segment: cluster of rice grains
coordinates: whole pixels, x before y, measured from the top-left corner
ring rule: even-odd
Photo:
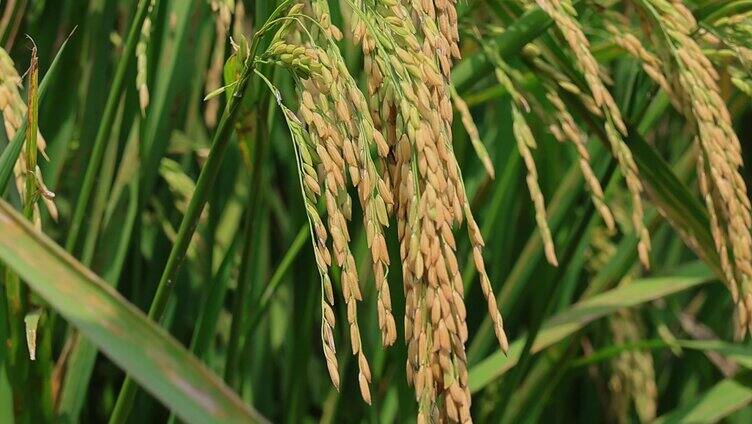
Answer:
[[[494,66],[494,74],[497,80],[510,94],[511,99],[513,132],[517,143],[518,151],[524,162],[527,172],[526,181],[535,212],[535,219],[543,242],[545,255],[549,263],[554,266],[559,266],[552,235],[546,217],[546,208],[544,198],[538,182],[538,174],[536,164],[532,152],[537,146],[534,136],[521,109],[529,112],[531,108],[526,98],[518,87],[519,83],[519,76],[514,71],[501,57],[498,53],[498,49],[493,42],[487,42],[478,38],[487,57]]]
[[[699,145],[698,172],[698,184],[709,211],[713,236],[727,285],[737,306],[736,317],[737,336],[743,336],[752,325],[752,236],[750,232],[752,217],[746,185],[739,170],[742,165],[741,149],[739,140],[732,127],[731,117],[721,95],[718,73],[693,36],[699,26],[691,13],[682,3],[663,0],[649,0],[644,3],[662,29],[660,37],[668,47],[673,60],[665,65],[674,71],[677,81],[675,85],[682,102],[684,113],[697,125],[697,141]]]
[[[350,239],[348,227],[352,211],[352,201],[348,192],[348,180],[357,190],[364,213],[364,223],[372,258],[375,283],[378,295],[379,324],[384,345],[390,345],[396,340],[396,325],[391,312],[391,301],[386,277],[389,261],[383,229],[388,223],[388,212],[392,207],[393,201],[389,184],[380,175],[377,166],[390,151],[384,138],[371,121],[365,99],[347,69],[332,39],[341,37],[339,30],[329,24],[326,1],[313,2],[314,14],[321,23],[321,27],[305,34],[311,38],[303,43],[286,40],[282,31],[265,54],[268,58],[304,77],[299,82],[301,92],[300,113],[307,128],[303,137],[297,136],[296,146],[301,164],[303,189],[307,210],[313,231],[317,264],[322,280],[322,339],[329,372],[335,386],[340,386],[333,330],[335,322],[333,289],[328,270],[333,261],[341,270],[341,288],[346,305],[352,352],[358,358],[360,388],[363,398],[370,403],[370,369],[362,348],[357,316],[357,303],[362,297],[355,260],[349,246]],[[316,209],[316,205],[321,198],[325,200],[328,226],[324,224]],[[331,235],[331,253],[326,242]],[[298,120],[293,116],[288,116],[288,121]]]
[[[386,135],[391,151],[387,164],[394,194],[403,269],[403,282],[406,299],[405,336],[408,347],[407,377],[414,387],[419,406],[418,423],[434,420],[468,421],[470,404],[464,343],[467,339],[462,281],[455,253],[456,246],[452,228],[466,219],[476,267],[502,349],[507,349],[507,340],[482,257],[483,238],[469,208],[459,168],[453,153],[451,136],[452,106],[450,99],[449,77],[452,61],[459,57],[456,9],[453,1],[392,1],[356,5],[354,30],[356,40],[362,44],[368,81],[371,114],[376,125]]]
[[[370,403],[370,369],[362,349],[357,317],[357,303],[362,297],[348,232],[352,204],[348,191],[348,179],[357,192],[364,215],[363,219],[372,258],[382,342],[386,347],[397,339],[386,276],[389,259],[383,231],[392,216],[396,216],[403,269],[403,282],[406,301],[405,338],[408,345],[407,378],[415,388],[418,405],[418,422],[442,421],[471,422],[465,346],[468,336],[461,274],[457,258],[453,228],[466,219],[476,267],[502,349],[509,348],[482,255],[483,239],[471,213],[460,171],[452,150],[451,125],[453,117],[449,78],[453,59],[459,58],[457,19],[454,2],[443,0],[415,2],[384,0],[375,5],[354,4],[354,34],[363,47],[370,103],[365,98],[347,69],[334,42],[342,34],[331,23],[326,0],[309,1],[305,17],[302,5],[296,5],[288,16],[296,21],[279,32],[262,59],[291,69],[298,78],[301,120],[282,105],[294,140],[301,171],[301,185],[312,230],[316,260],[322,280],[322,337],[327,364],[334,385],[340,386],[333,330],[335,320],[333,287],[328,271],[333,261],[341,270],[341,286],[346,305],[352,352],[358,359],[360,388],[364,399]],[[328,216],[326,226],[315,206],[324,199]]]
[[[607,385],[612,395],[610,398],[612,410],[616,423],[630,423],[630,402],[634,403],[635,410],[641,422],[652,422],[656,416],[658,392],[656,381],[654,362],[651,353],[635,349],[623,352],[610,361],[612,372]],[[645,332],[642,328],[639,316],[628,310],[623,310],[611,316],[609,322],[614,344],[623,345],[645,339]],[[628,284],[628,280],[621,283]]]
[[[632,154],[622,137],[627,136],[627,128],[623,121],[618,107],[603,81],[603,71],[598,64],[591,51],[589,42],[576,18],[577,14],[570,0],[536,0],[537,5],[551,17],[572,51],[577,63],[590,90],[594,105],[598,108],[598,115],[602,115],[605,121],[605,130],[613,154],[625,179],[627,187],[630,193],[632,210],[632,224],[639,239],[638,250],[640,260],[645,267],[649,267],[649,259],[650,239],[648,231],[643,222],[643,206],[641,196],[643,189]],[[598,196],[592,184],[590,184],[591,192]],[[602,216],[605,212],[602,205],[599,209]]]

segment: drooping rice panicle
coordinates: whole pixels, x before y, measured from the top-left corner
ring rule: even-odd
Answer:
[[[531,107],[516,85],[509,66],[498,54],[493,45],[484,47],[484,52],[494,65],[494,74],[497,80],[510,94],[513,100],[512,111],[513,130],[519,152],[526,166],[527,172],[526,182],[534,206],[536,223],[543,241],[546,259],[553,267],[558,265],[555,248],[547,220],[545,201],[539,186],[536,165],[530,150],[536,146],[534,137],[520,108],[529,111]]]
[[[550,103],[554,107],[557,123],[557,127],[561,132],[560,137],[571,141],[575,147],[578,157],[578,163],[596,209],[600,215],[609,231],[613,231],[615,227],[613,215],[605,200],[605,195],[602,187],[590,164],[590,156],[587,149],[587,137],[578,126],[560,96],[552,89],[546,89],[546,96]]]
[[[334,63],[333,75],[337,77],[329,95],[332,108],[339,118],[341,145],[353,185],[357,187],[360,201],[364,211],[364,225],[372,259],[374,276],[377,294],[377,306],[382,342],[385,346],[393,344],[396,339],[396,325],[392,314],[391,297],[387,280],[389,261],[383,229],[388,225],[388,216],[394,202],[392,196],[383,162],[389,150],[386,140],[380,131],[376,129],[368,111],[367,102],[347,69],[334,41],[341,39],[342,35],[338,28],[332,24],[327,3],[323,0],[315,0],[311,2],[314,16],[319,22],[325,33],[320,43]]]
[[[629,404],[633,403],[638,416],[641,422],[650,422],[656,418],[658,390],[654,362],[651,353],[639,350],[627,350],[614,358],[611,362],[612,372],[608,384],[610,390],[612,394],[612,405],[617,421],[621,423],[630,422]],[[638,317],[628,310],[614,314],[609,320],[610,327],[615,345],[621,345],[637,342],[644,339],[644,331],[640,327]]]
[[[703,159],[705,184],[701,184],[705,200],[711,199],[713,210],[711,222],[715,239],[723,237],[725,242],[716,241],[717,252],[728,257],[720,261],[733,261],[738,298],[732,290],[737,306],[737,327],[739,335],[744,335],[748,327],[752,328],[752,279],[752,215],[746,185],[739,169],[742,165],[741,148],[739,140],[732,127],[730,114],[720,91],[718,73],[693,36],[698,25],[691,12],[681,3],[662,0],[645,0],[641,3],[651,15],[660,28],[661,38],[670,51],[677,74],[677,88],[684,99],[685,114],[696,124],[701,155]],[[727,252],[722,251],[725,244]],[[726,284],[734,284],[732,280]]]
[[[282,111],[292,138],[299,174],[299,180],[311,237],[317,270],[321,279],[321,339],[328,372],[331,380],[338,391],[340,387],[339,370],[333,331],[336,323],[336,318],[334,312],[334,292],[329,271],[331,264],[331,254],[327,245],[328,231],[317,209],[317,203],[321,196],[322,192],[316,167],[320,161],[311,142],[311,137],[304,125],[294,113],[281,102],[281,93],[264,77],[265,82],[273,92]]]
[[[647,48],[644,43],[633,34],[629,32],[622,26],[618,27],[611,23],[606,23],[606,30],[611,34],[611,40],[629,54],[640,61],[645,72],[667,95],[675,108],[682,109],[681,98],[677,97],[671,84],[663,73],[663,65],[660,59]]]
[[[466,102],[462,98],[453,87],[451,87],[452,99],[456,109],[460,115],[463,125],[470,139],[472,145],[477,155],[484,167],[487,173],[492,178],[496,177],[492,161],[480,137],[479,133]]]
[[[601,69],[590,50],[590,44],[579,23],[575,18],[576,12],[570,0],[536,0],[537,4],[550,16],[560,31],[573,53],[577,64],[585,79],[592,95],[596,107],[602,109],[605,120],[605,129],[612,152],[626,181],[627,188],[630,192],[632,204],[632,222],[635,232],[639,238],[638,251],[640,259],[644,267],[649,267],[650,236],[643,222],[643,214],[642,195],[643,189],[633,157],[623,138],[627,133],[627,129],[617,105],[603,82]]]
[[[719,255],[721,268],[725,275],[725,283],[732,295],[734,302],[737,302],[739,298],[739,293],[732,263],[730,262],[728,254],[728,246],[726,238],[723,232],[715,206],[719,202],[717,190],[712,190],[708,179],[705,161],[703,155],[698,155],[697,166],[698,188],[708,210],[711,226],[711,230],[716,249]]]
[[[289,44],[280,36],[270,47],[266,56],[306,77],[300,81],[301,99],[300,112],[310,131],[311,142],[319,159],[323,173],[323,189],[328,215],[328,223],[335,261],[342,269],[342,288],[347,308],[353,354],[358,358],[360,387],[363,398],[370,403],[370,368],[363,352],[357,317],[357,301],[362,300],[355,260],[350,250],[348,223],[351,218],[351,200],[347,191],[347,176],[357,190],[364,213],[364,224],[372,258],[376,286],[379,323],[383,345],[391,345],[397,337],[386,276],[389,259],[383,232],[388,223],[388,213],[393,202],[389,185],[379,173],[380,164],[388,152],[387,142],[371,121],[366,102],[334,44],[334,37],[339,37],[339,30],[330,23],[326,3],[313,1],[313,15],[318,22],[307,35],[314,37],[304,45]]]
[[[739,68],[732,66],[728,68],[731,82],[742,92],[746,94],[747,96],[752,97],[752,76],[750,76],[749,72],[746,72]]]
[[[467,336],[462,282],[456,257],[452,227],[467,219],[475,261],[500,345],[506,350],[507,344],[501,320],[482,258],[483,240],[468,205],[461,176],[452,150],[451,139],[452,112],[448,77],[456,38],[456,13],[453,2],[411,2],[386,1],[373,5],[354,2],[354,36],[363,46],[371,112],[376,126],[385,134],[393,152],[389,167],[395,200],[403,268],[403,281],[406,299],[405,335],[408,346],[407,379],[415,388],[419,405],[418,422],[428,422],[442,417],[454,421],[469,421],[470,400],[464,346]]]
[[[447,219],[462,219],[462,210],[455,209],[451,218],[441,198],[449,186],[444,168],[439,165],[438,149],[446,146],[439,142],[445,121],[431,105],[432,94],[430,86],[443,85],[443,79],[435,65],[422,50],[407,9],[396,2],[389,8],[382,7],[365,16],[369,21],[356,28],[356,33],[361,30],[372,101],[372,110],[376,111],[377,121],[387,134],[394,134],[391,144],[395,150],[395,162],[391,165],[393,186],[396,196],[406,302],[405,337],[408,344],[408,381],[415,387],[418,404],[418,423],[439,418],[439,398],[446,388],[450,388],[449,399],[445,404],[447,414],[458,420],[460,413],[469,417],[469,394],[467,389],[463,339],[467,337],[461,295],[455,296],[457,288],[450,285],[447,265],[456,270],[457,266],[452,247],[445,244],[454,240]],[[386,45],[377,42],[375,30],[389,33]],[[442,383],[446,370],[454,382]],[[454,377],[456,370],[464,374],[465,382]],[[435,210],[436,221],[426,214],[429,208]],[[459,199],[454,199],[451,204],[459,206]],[[399,55],[402,62],[391,60]],[[388,92],[386,87],[392,87],[393,93]],[[380,25],[379,30],[368,29]],[[394,37],[402,31],[402,37]]]
[[[705,40],[703,51],[715,65],[726,69],[732,84],[743,93],[752,97],[752,10],[740,13],[722,16],[712,21],[712,25],[703,25],[699,30]]]
[[[332,240],[332,250],[335,263],[342,268],[341,281],[342,290],[347,309],[347,315],[353,354],[359,358],[360,376],[371,376],[361,348],[361,340],[357,317],[357,302],[362,299],[355,262],[349,247],[350,238],[348,227],[350,216],[350,198],[346,189],[346,157],[353,158],[353,154],[347,155],[344,151],[353,152],[353,146],[344,147],[350,141],[349,136],[342,137],[336,122],[330,121],[329,114],[334,112],[330,106],[328,96],[318,90],[325,90],[326,94],[334,84],[334,77],[325,52],[317,47],[306,47],[280,42],[271,45],[267,53],[270,58],[277,58],[283,66],[295,67],[297,62],[304,62],[311,72],[311,82],[306,82],[302,92],[301,114],[310,128],[311,147],[319,159],[322,170],[322,195],[325,200],[328,217],[327,224]],[[364,399],[370,400],[370,391],[361,384]],[[316,90],[317,103],[311,91]]]
[[[590,90],[596,105],[604,110],[611,118],[615,126],[622,134],[626,134],[627,130],[618,107],[604,83],[601,77],[601,69],[590,49],[590,44],[584,33],[580,24],[575,18],[577,14],[570,0],[536,0],[537,5],[550,16],[572,50],[578,66],[582,72]]]
[[[538,177],[535,162],[532,155],[531,150],[536,148],[536,143],[533,135],[523,115],[519,110],[516,105],[512,105],[513,129],[519,152],[523,159],[526,166],[527,172],[526,180],[530,194],[534,204],[536,221],[543,240],[545,254],[549,263],[558,267],[558,262],[551,233],[546,220],[546,210],[543,196],[538,183]]]

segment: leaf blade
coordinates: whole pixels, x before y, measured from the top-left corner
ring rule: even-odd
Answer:
[[[28,284],[37,293],[92,341],[111,359],[183,419],[189,422],[253,422],[264,421],[263,417],[247,406],[194,357],[190,355],[173,339],[88,269],[84,267],[45,236],[37,232],[15,211],[6,202],[0,201],[0,259],[14,269]]]
[[[543,325],[532,347],[532,352],[538,352],[568,336],[593,321],[619,309],[631,307],[703,284],[711,280],[713,276],[705,269],[696,275],[672,277],[657,277],[638,280],[631,284],[614,289],[576,304],[571,308],[551,318]],[[491,355],[470,370],[469,375],[469,387],[471,392],[477,392],[496,378],[515,366],[520,357],[525,341],[523,337],[511,343],[507,357],[500,350]]]

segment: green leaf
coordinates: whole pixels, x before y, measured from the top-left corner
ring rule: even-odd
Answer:
[[[681,407],[655,420],[653,424],[682,423],[715,423],[752,402],[752,387],[747,379],[743,382],[738,379],[724,379],[697,399],[692,399],[691,403]]]
[[[619,287],[576,304],[571,308],[556,315],[544,323],[532,347],[532,352],[537,353],[581,329],[591,322],[621,309],[632,307],[698,286],[712,280],[712,274],[703,267],[693,275],[666,277],[655,277],[638,280],[626,286]],[[471,392],[476,392],[515,366],[520,357],[525,341],[524,336],[510,344],[509,352],[506,356],[500,351],[493,354],[471,369],[469,375],[469,385]]]
[[[84,267],[43,234],[38,232],[4,201],[0,201],[0,259],[22,277],[32,289],[105,353],[111,359],[145,388],[187,422],[206,423],[249,422],[264,421],[263,417],[246,405],[195,358],[167,334],[88,269]]]

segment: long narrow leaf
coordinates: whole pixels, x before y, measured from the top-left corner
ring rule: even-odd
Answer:
[[[84,267],[45,236],[37,232],[6,202],[0,200],[0,259],[20,275],[29,286],[125,371],[184,420],[199,423],[253,422],[265,420],[260,415],[245,405],[206,368],[165,332],[148,319],[97,276]]]
[[[624,287],[620,287],[576,304],[572,308],[553,317],[544,324],[538,335],[532,348],[533,353],[538,352],[570,335],[593,321],[620,309],[631,307],[695,287],[711,280],[712,275],[706,268],[693,275],[685,276],[644,278]],[[510,344],[510,349],[506,356],[500,351],[493,354],[471,369],[469,375],[469,384],[471,392],[476,392],[516,365],[526,340],[522,338]]]
[[[752,387],[748,381],[744,382],[734,379],[725,379],[717,384],[698,399],[694,399],[691,403],[655,420],[653,424],[684,423],[715,423],[752,402]]]

